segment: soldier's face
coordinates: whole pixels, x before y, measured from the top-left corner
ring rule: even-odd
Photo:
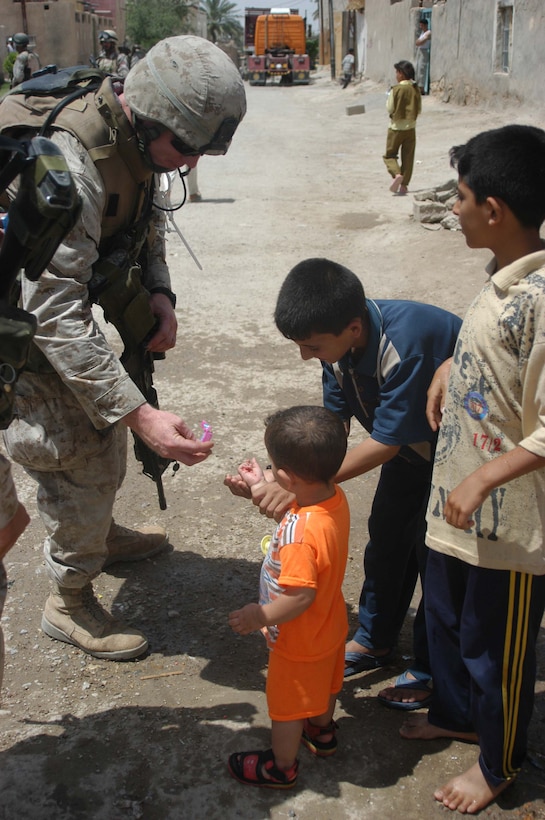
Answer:
[[[169,131],[164,131],[161,135],[150,143],[148,148],[148,152],[154,165],[162,168],[166,171],[171,171],[186,165],[190,169],[196,166],[200,158],[199,156],[187,156],[178,152],[174,147],[171,142],[174,137],[173,133]]]

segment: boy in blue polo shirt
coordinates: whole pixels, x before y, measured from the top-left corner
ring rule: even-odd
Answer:
[[[425,513],[429,494],[436,435],[430,428],[425,415],[427,390],[437,366],[452,355],[461,319],[436,307],[411,301],[366,299],[363,287],[356,274],[339,264],[326,259],[307,259],[292,269],[282,285],[275,310],[275,323],[282,334],[297,343],[303,359],[320,358],[323,368],[324,405],[342,417],[348,434],[353,415],[370,434],[366,440],[349,450],[334,480],[338,483],[382,466],[369,520],[369,538],[364,557],[365,578],[359,602],[359,628],[346,646],[345,677],[389,664],[420,573],[423,581],[426,557],[425,534]],[[415,662],[397,681],[395,686],[379,694],[380,701],[395,708],[412,709],[428,704],[431,696],[429,663],[423,606],[421,602],[415,619],[413,635]],[[292,500],[273,481],[261,487],[252,499],[266,513],[278,517]],[[235,476],[227,476],[225,482],[235,494],[245,494]]]

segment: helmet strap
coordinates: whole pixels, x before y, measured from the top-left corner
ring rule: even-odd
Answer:
[[[165,129],[153,123],[149,124],[144,122],[134,114],[133,126],[137,137],[137,146],[146,164],[156,173],[165,173],[169,170],[155,164],[151,159],[149,148],[151,142],[158,138]]]
[[[161,206],[155,201],[153,206],[164,212],[171,213],[177,211],[182,208],[187,200],[187,189],[186,185],[185,178],[189,173],[191,169],[188,168],[186,171],[182,171],[179,167],[177,171],[183,187],[183,196],[181,201],[178,205],[171,207],[166,208]],[[170,189],[170,182],[169,187]]]

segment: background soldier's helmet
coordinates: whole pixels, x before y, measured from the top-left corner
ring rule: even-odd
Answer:
[[[170,131],[189,148],[204,154],[225,154],[235,131],[246,111],[246,100],[244,86],[240,73],[227,55],[208,40],[192,35],[182,35],[165,39],[156,44],[131,70],[125,81],[124,94],[126,102],[137,117],[159,124]]]
[[[117,43],[118,39],[116,32],[113,30],[104,30],[99,33],[98,38],[100,43],[107,42],[112,42]]]
[[[27,46],[29,43],[29,37],[24,33],[17,33],[13,35],[13,44],[18,45]]]

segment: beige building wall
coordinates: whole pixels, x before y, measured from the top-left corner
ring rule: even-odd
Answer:
[[[51,2],[25,2],[27,29],[33,48],[39,56],[42,66],[55,63],[60,67],[81,64],[89,65],[89,56],[98,53],[98,33],[101,29],[113,27],[111,18],[80,11],[82,5],[74,0],[51,0]],[[25,30],[22,17],[22,5],[8,0],[0,0],[0,16],[2,21],[0,31],[0,61],[3,62],[7,55],[6,40],[8,36]]]
[[[440,94],[445,101],[450,100],[462,104],[488,101],[499,105],[504,100],[515,101],[523,105],[545,110],[545,85],[543,81],[543,45],[545,41],[545,0],[423,0],[423,6],[431,9],[431,23],[432,37],[430,71],[431,91]],[[401,0],[392,3],[387,0],[366,0],[367,45],[366,76],[377,81],[387,83],[392,81],[393,63],[401,59],[415,60],[415,42],[421,10],[419,0]],[[506,28],[505,19],[511,22]]]

